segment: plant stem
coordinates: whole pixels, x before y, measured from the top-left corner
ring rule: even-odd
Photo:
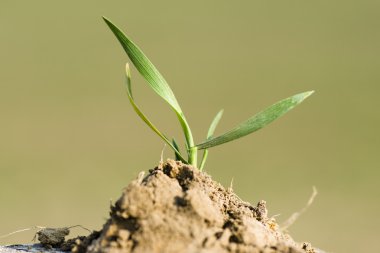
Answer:
[[[201,171],[202,171],[205,165],[208,155],[208,149],[205,149],[204,152],[203,157],[200,164],[199,169]]]
[[[197,167],[197,147],[194,146],[190,148],[189,151],[189,164],[193,165],[193,166]]]
[[[184,115],[182,114],[177,113],[177,116],[179,120],[185,136],[186,141],[186,145],[188,154],[188,162],[190,165],[197,166],[197,147],[195,147],[195,145],[190,127]]]

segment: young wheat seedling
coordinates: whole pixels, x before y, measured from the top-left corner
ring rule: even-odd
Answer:
[[[152,122],[145,115],[136,104],[132,94],[130,69],[128,63],[126,66],[126,75],[127,93],[131,104],[138,116],[174,151],[176,159],[194,166],[198,166],[197,159],[198,150],[204,150],[203,156],[198,169],[203,170],[208,154],[208,149],[237,139],[245,136],[262,128],[294,108],[314,92],[310,91],[294,95],[278,102],[262,111],[245,121],[241,123],[231,130],[221,135],[214,137],[214,132],[223,114],[223,110],[217,113],[209,128],[206,140],[197,144],[194,141],[190,127],[180,106],[173,92],[164,78],[157,69],[145,55],[140,48],[136,45],[116,26],[107,18],[103,17],[104,20],[116,37],[124,49],[133,64],[155,92],[169,104],[174,111],[179,121],[185,137],[185,141],[187,158],[181,153],[177,142],[173,139],[171,140],[154,126]]]

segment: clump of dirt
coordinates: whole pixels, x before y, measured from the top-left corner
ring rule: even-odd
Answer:
[[[232,253],[307,253],[317,252],[308,244],[299,244],[293,241],[289,235],[282,233],[274,219],[269,217],[265,201],[261,201],[255,206],[243,201],[229,189],[225,189],[218,183],[212,180],[210,176],[193,167],[177,161],[168,160],[149,172],[147,176],[142,173],[124,189],[123,195],[111,208],[110,217],[100,232],[96,236],[90,235],[91,239],[77,242],[73,249],[74,252],[105,253],[131,252],[136,253]]]
[[[47,248],[51,248],[55,247],[59,248],[63,245],[65,241],[65,237],[70,234],[70,229],[66,227],[64,228],[46,228],[39,230],[36,234],[37,237],[41,244]]]
[[[33,241],[37,238],[41,245],[46,249],[58,249],[64,251],[69,251],[76,245],[84,244],[85,242],[89,242],[89,240],[95,239],[96,235],[100,232],[92,232],[90,236],[79,236],[75,238],[67,240],[65,237],[69,235],[72,228],[79,227],[88,231],[91,232],[91,231],[84,227],[80,225],[77,225],[69,227],[55,228],[35,227],[39,229],[34,236]]]

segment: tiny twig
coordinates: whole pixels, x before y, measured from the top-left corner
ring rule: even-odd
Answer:
[[[230,185],[227,190],[230,192],[233,192],[233,184],[234,178],[232,178],[230,184]]]
[[[73,225],[75,226],[66,227],[69,229],[77,227],[79,227],[83,229],[88,231],[88,232],[92,233],[92,231],[91,230],[86,228],[81,225]]]
[[[162,164],[163,163],[163,159],[164,151],[166,147],[166,143],[164,143],[164,146],[161,152],[160,163]]]
[[[22,229],[12,232],[2,236],[0,236],[0,240],[2,238],[6,238],[12,235],[23,232],[28,231],[34,229],[38,229],[40,230],[45,228],[46,227],[38,226],[33,226],[33,227]]]
[[[28,231],[34,228],[34,227],[30,228],[27,228],[18,230],[7,234],[2,236],[0,236],[0,238],[6,238],[14,234],[22,232]]]
[[[312,194],[307,203],[305,207],[298,212],[293,213],[282,225],[281,228],[283,231],[288,229],[288,228],[292,226],[299,217],[301,215],[311,206],[314,201],[314,200],[318,193],[316,188],[317,187],[313,186],[313,190]]]

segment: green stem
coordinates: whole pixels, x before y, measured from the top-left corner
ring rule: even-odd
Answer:
[[[194,146],[190,148],[189,151],[189,163],[194,166],[197,167],[197,147]]]
[[[183,114],[181,115],[177,113],[177,116],[179,120],[185,136],[187,149],[188,153],[188,162],[190,165],[197,166],[197,147],[195,147],[195,145],[191,131],[191,130]]]
[[[201,171],[202,171],[205,165],[208,155],[208,149],[205,149],[204,152],[203,157],[200,164],[199,169]]]

